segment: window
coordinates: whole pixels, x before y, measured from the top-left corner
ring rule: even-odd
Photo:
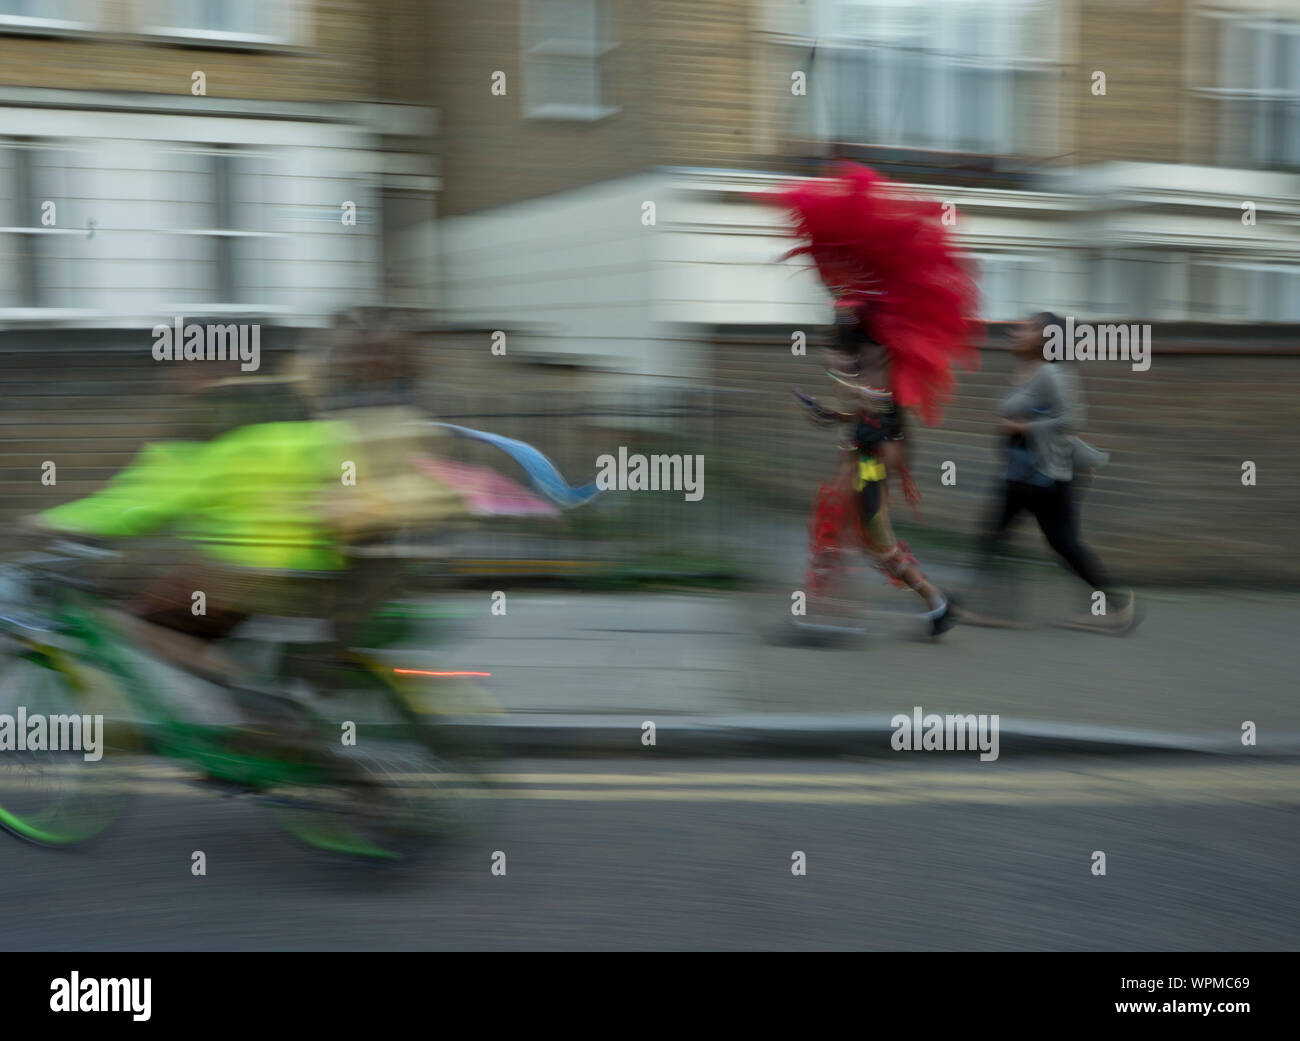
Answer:
[[[1197,262],[1193,268],[1193,284],[1206,291],[1204,302],[1198,304],[1202,317],[1258,322],[1300,322],[1300,267],[1277,264],[1248,264],[1223,260]]]
[[[611,104],[610,56],[614,49],[607,2],[601,0],[524,0],[524,52],[523,57],[525,112],[528,117],[577,120],[596,120],[615,113],[618,109]]]
[[[1223,19],[1219,33],[1219,86],[1206,92],[1220,100],[1220,144],[1222,161],[1230,165],[1246,165],[1275,169],[1300,169],[1300,22]]]
[[[0,0],[0,32],[57,33],[61,30],[92,30],[98,20],[98,0]]]
[[[1125,249],[1103,254],[1100,258],[1101,297],[1097,302],[1100,313],[1118,318],[1154,320],[1181,319],[1185,317],[1186,303],[1183,291],[1186,283],[1186,259],[1184,255],[1169,252],[1129,250]]]
[[[68,141],[14,139],[0,143],[0,309],[84,312],[88,314],[136,313],[164,306],[221,305],[255,307],[264,303],[268,294],[266,193],[270,158],[222,146],[202,149],[115,141]]]
[[[137,0],[140,4],[138,18],[145,31],[151,34],[198,42],[249,46],[290,44],[298,33],[298,10],[303,0]]]
[[[168,140],[175,123],[166,115],[156,120],[157,135],[98,138],[74,132],[103,126],[102,113],[86,111],[63,123],[66,135],[0,138],[0,320],[130,325],[158,321],[158,315],[264,314],[326,315],[352,303],[371,302],[380,290],[380,210],[370,195],[354,131],[294,122],[298,144],[256,143],[268,135],[260,123],[242,128],[224,120],[213,122],[210,142]],[[341,201],[356,201],[358,227],[343,226]],[[426,263],[431,249],[412,243],[412,254]],[[230,142],[232,132],[245,141]]]
[[[73,237],[84,237],[86,230],[78,231],[79,173],[71,156],[48,141],[14,139],[0,149],[0,178],[4,182],[0,203],[5,209],[0,218],[7,241],[4,251],[7,270],[1,290],[5,306],[25,309],[67,306],[72,287],[81,272],[72,270],[76,247],[67,240]]]
[[[167,251],[177,265],[177,283],[167,286],[169,295],[212,305],[261,304],[266,291],[264,272],[267,216],[264,196],[270,165],[267,157],[223,146],[212,146],[206,149],[173,153],[162,162],[162,197],[176,200]]]
[[[1043,258],[1029,255],[997,254],[976,254],[978,287],[980,294],[980,317],[987,321],[1019,320],[1031,313],[1043,310],[1047,296],[1047,270]]]
[[[1029,134],[1032,126],[1046,125],[1041,107],[1049,103],[1054,49],[1051,4],[1027,0],[822,0],[814,71],[817,93],[826,99],[817,114],[821,135],[833,141],[992,155],[1040,150]]]

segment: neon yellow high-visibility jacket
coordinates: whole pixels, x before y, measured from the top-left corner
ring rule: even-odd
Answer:
[[[280,570],[338,570],[345,566],[325,509],[326,496],[339,485],[347,438],[343,424],[327,421],[298,421],[257,424],[238,428],[205,443],[171,442],[149,445],[100,492],[47,511],[42,517],[52,526],[67,531],[106,536],[140,535],[166,528],[187,539],[208,556],[224,564]]]

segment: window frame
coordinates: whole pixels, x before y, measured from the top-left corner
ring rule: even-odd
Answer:
[[[1208,65],[1217,71],[1214,85],[1191,85],[1192,94],[1214,101],[1214,153],[1222,165],[1291,172],[1300,170],[1300,20],[1236,11],[1200,11],[1201,25],[1212,41]],[[1278,66],[1280,77],[1288,67],[1284,57],[1277,63],[1268,56],[1269,44],[1276,45],[1280,37],[1292,37],[1297,60],[1290,73],[1296,79],[1293,86],[1240,86],[1237,80],[1250,80],[1261,68]],[[1231,32],[1238,29],[1255,33],[1249,53],[1232,53]],[[1279,118],[1291,120],[1292,137],[1270,135],[1268,123]]]
[[[53,18],[45,16],[18,15],[0,11],[0,35],[13,35],[50,37],[91,35],[103,31],[104,25],[102,0],[77,0],[76,6],[81,9],[82,17],[74,18]]]
[[[236,202],[235,184],[239,174],[235,164],[241,160],[260,160],[268,164],[262,178],[274,176],[269,164],[274,163],[274,154],[260,148],[251,148],[224,142],[195,143],[157,142],[155,146],[179,153],[207,157],[211,165],[213,193],[208,202],[217,218],[215,227],[153,228],[161,233],[213,241],[216,248],[214,279],[201,288],[216,297],[202,305],[227,311],[264,308],[267,301],[241,299],[236,268],[242,262],[236,251],[236,240],[266,240],[282,238],[281,234],[261,227],[253,228],[240,227],[234,217]],[[252,262],[263,266],[267,259],[264,253]],[[269,203],[264,199],[258,203],[264,212]],[[221,227],[223,210],[229,220]],[[223,168],[226,172],[224,179],[220,172]]]
[[[1044,308],[1042,302],[1054,276],[1053,259],[1047,252],[1013,248],[1009,249],[981,248],[972,250],[970,255],[976,266],[975,276],[980,305],[979,318],[986,322],[1015,321]],[[1020,283],[1017,293],[1023,293],[1025,282],[1031,279],[1038,280],[1038,295],[1027,301],[1007,301],[1012,308],[1020,308],[1015,313],[1004,315],[986,313],[988,303],[985,290],[985,277],[990,261],[1002,265],[1003,273],[1014,270]]]
[[[1054,91],[1053,73],[1059,64],[1055,49],[1045,57],[997,52],[986,47],[959,49],[965,37],[949,15],[959,6],[947,0],[930,0],[918,5],[865,0],[815,0],[814,21],[818,57],[829,56],[832,70],[814,68],[815,90],[835,99],[844,61],[857,54],[865,67],[864,77],[874,81],[875,112],[866,131],[850,129],[840,113],[848,107],[843,99],[834,107],[824,104],[813,110],[813,138],[831,144],[968,155],[1005,156],[1022,154],[1028,141],[1019,92],[1024,76],[1038,76]],[[1035,4],[998,0],[988,5],[969,4],[969,10],[992,20],[989,40],[1032,31]],[[977,139],[963,136],[967,123],[962,117],[963,82],[983,75],[993,76],[995,102]],[[914,26],[897,35],[903,47],[853,30],[853,20],[864,21],[874,10],[892,9],[916,19]],[[907,80],[920,74],[928,85],[920,102],[924,132],[912,136],[903,129],[903,107],[899,99],[907,93]],[[885,68],[867,56],[873,50],[883,51]],[[943,78],[944,89],[932,87],[937,77]]]
[[[174,0],[134,0],[133,17],[136,33],[147,38],[172,43],[178,46],[212,49],[269,51],[297,49],[306,45],[310,7],[310,0],[262,0],[263,6],[273,6],[282,29],[274,34],[254,33],[170,24],[168,11],[174,10]]]
[[[556,38],[534,39],[540,6],[547,0],[520,0],[521,12],[519,37],[521,77],[523,81],[523,116],[528,119],[575,122],[597,122],[617,114],[622,107],[608,102],[612,89],[609,56],[618,50],[619,44],[614,38],[614,14],[607,0],[582,0],[591,6],[593,26],[592,39],[586,40]],[[536,100],[538,89],[534,69],[537,58],[577,58],[589,60],[596,78],[599,95],[596,104],[578,104],[567,102]]]

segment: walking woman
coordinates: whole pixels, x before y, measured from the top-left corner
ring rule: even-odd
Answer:
[[[1064,337],[1064,322],[1055,314],[1044,312],[1034,316],[1015,339],[1016,366],[1012,390],[1000,405],[1001,429],[1006,438],[1007,467],[999,501],[994,504],[984,536],[983,563],[988,565],[1012,524],[1023,511],[1031,514],[1054,552],[1093,592],[1105,593],[1104,601],[1090,600],[1090,613],[1068,625],[1117,634],[1129,632],[1135,624],[1134,597],[1117,590],[1097,557],[1080,539],[1074,477],[1077,463],[1083,467],[1100,455],[1074,435],[1084,426],[1085,410],[1078,376],[1066,363],[1045,361],[1043,345],[1050,331]],[[1099,613],[1094,604],[1104,604]]]

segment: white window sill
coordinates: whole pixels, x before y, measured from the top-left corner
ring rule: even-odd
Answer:
[[[525,53],[530,56],[537,55],[545,56],[582,58],[594,60],[610,53],[618,47],[617,43],[589,40],[549,39],[541,41],[527,48]]]
[[[282,234],[277,232],[233,229],[182,228],[151,228],[147,229],[134,228],[126,230],[136,234],[143,232],[165,235],[240,238],[282,238]],[[32,226],[0,226],[0,234],[29,235],[69,235],[92,237],[92,233],[108,235],[124,229],[99,227],[91,228],[75,228],[36,225]]]
[[[294,318],[297,314],[292,308],[268,304],[240,304],[204,302],[163,306],[146,314],[120,314],[100,310],[54,307],[0,307],[0,327],[11,325],[51,325],[72,328],[120,328],[148,330],[160,322],[169,324],[174,316],[180,315],[188,322],[195,318],[260,317],[265,325],[275,325]]]
[[[578,122],[595,122],[617,114],[621,109],[616,106],[582,105],[551,103],[532,106],[527,109],[525,114],[527,118],[542,120]]]
[[[0,14],[0,35],[18,35],[52,37],[79,37],[97,35],[99,31],[92,23],[67,20]]]
[[[287,38],[247,33],[236,33],[213,30],[169,27],[147,27],[139,31],[141,36],[154,42],[169,43],[178,46],[209,49],[280,52],[301,49]]]
[[[90,234],[91,229],[85,228],[54,227],[41,225],[31,226],[12,226],[0,227],[0,234],[35,235],[77,235],[86,236]]]
[[[158,234],[207,237],[244,238],[277,238],[284,237],[279,233],[253,230],[217,229],[191,228],[162,228],[150,229]]]

